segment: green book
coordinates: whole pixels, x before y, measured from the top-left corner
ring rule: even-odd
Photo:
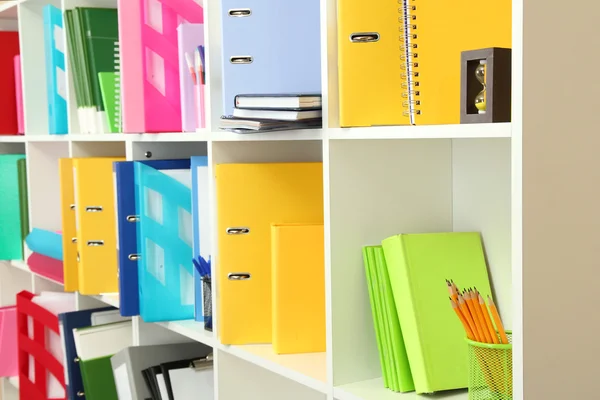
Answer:
[[[26,155],[20,154],[6,154],[0,156],[0,193],[2,193],[2,203],[0,207],[0,260],[23,260],[23,247],[21,214],[20,189],[18,164],[18,160],[24,159]]]
[[[85,396],[86,400],[119,400],[113,374],[112,366],[110,361],[111,356],[97,358],[79,362],[80,366]]]
[[[85,105],[81,79],[81,68],[79,62],[78,51],[75,40],[74,23],[73,10],[65,10],[64,21],[66,27],[67,39],[67,45],[69,57],[69,62],[70,70],[74,84],[76,103],[79,108],[84,107]]]
[[[93,105],[92,100],[91,78],[86,53],[84,28],[82,20],[81,9],[76,7],[73,11],[73,34],[75,49],[74,56],[79,67],[79,73],[81,81],[82,101],[83,108],[88,108]]]
[[[468,355],[464,329],[449,304],[446,279],[452,279],[461,287],[476,287],[484,297],[491,294],[486,263],[480,233],[461,233],[405,234],[387,238],[382,243],[391,285],[416,391],[420,394],[468,387]]]
[[[21,159],[17,160],[17,171],[18,175],[19,195],[20,214],[21,236],[22,241],[24,241],[29,232],[28,204],[27,178],[26,163],[26,158]]]
[[[104,108],[108,125],[109,132],[113,133],[117,133],[121,131],[120,126],[120,106],[119,108],[120,101],[120,97],[117,93],[117,74],[114,72],[102,72],[98,74]]]

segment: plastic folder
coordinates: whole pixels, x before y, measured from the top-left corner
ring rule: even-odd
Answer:
[[[18,125],[14,63],[14,57],[19,54],[19,36],[17,32],[0,31],[0,42],[2,45],[0,48],[0,93],[2,94],[0,97],[0,134],[17,134],[19,130]]]
[[[21,208],[19,190],[18,160],[22,159],[26,156],[17,154],[12,155],[11,154],[0,155],[0,193],[2,193],[2,205],[0,208],[0,260],[23,260]]]
[[[62,235],[55,232],[34,228],[29,234],[26,239],[26,243],[28,247],[32,252],[36,252],[45,256],[53,258],[57,260],[63,260]]]
[[[222,0],[222,46],[224,115],[232,115],[235,96],[241,94],[321,93],[320,28],[320,0],[288,1],[256,0]]]
[[[62,13],[60,9],[51,5],[46,5],[43,10],[44,28],[44,39],[46,63],[46,70],[49,134],[64,134],[68,133],[66,90],[65,55],[66,47],[64,42],[63,21]]]
[[[21,63],[20,54],[14,57],[15,88],[16,94],[16,108],[17,112],[18,132],[20,134],[24,134],[24,116],[23,93],[23,86],[21,68]]]
[[[117,162],[112,165],[115,176],[117,201],[118,253],[120,306],[121,316],[132,316],[139,315],[139,304],[137,246],[138,221],[135,197],[136,195],[134,162]],[[158,170],[173,170],[190,169],[190,160],[158,160],[156,161],[146,161],[142,163]]]
[[[203,8],[194,0],[119,0],[118,4],[119,8],[122,86],[122,99],[124,119],[124,131],[133,133],[146,132],[172,132],[181,131],[181,110],[177,31],[177,27],[180,22],[203,23]]]
[[[194,295],[192,253],[193,230],[192,223],[191,177],[189,169],[168,171],[171,176],[142,163],[135,162],[136,193],[136,205],[140,218],[137,241],[140,260],[138,264],[140,315],[147,322],[189,319],[194,317]]]
[[[7,377],[18,376],[18,364],[17,337],[18,333],[17,328],[17,311],[15,306],[11,306],[9,307],[0,307],[0,377]]]
[[[271,343],[272,336],[271,287],[271,224],[295,222],[304,223],[323,223],[323,186],[322,163],[262,163],[258,164],[222,164],[216,166],[216,175],[218,210],[218,234],[219,260],[217,275],[220,337],[223,344]]]
[[[178,28],[178,49],[179,63],[180,85],[181,111],[182,129],[185,132],[195,132],[197,127],[196,118],[194,92],[194,84],[185,59],[185,53],[189,53],[193,57],[197,47],[204,44],[204,24],[198,24],[182,23]]]
[[[324,235],[323,224],[273,224],[271,234],[272,270],[273,351],[278,354],[321,352],[326,351],[325,308],[325,276]]]
[[[77,228],[77,254],[79,258],[78,269],[78,289],[81,294],[90,295],[118,291],[116,237],[116,225],[114,191],[114,187],[112,171],[112,163],[116,161],[122,161],[122,158],[80,158],[73,160],[73,170],[75,186],[75,209]]]
[[[194,243],[193,248],[193,256],[196,260],[201,256],[204,260],[209,261],[211,252],[211,235],[209,193],[210,178],[208,170],[208,157],[204,156],[196,156],[191,158],[192,182],[192,210]],[[210,297],[208,293],[204,293],[204,285],[198,271],[194,268],[195,318],[198,321],[205,321],[205,316],[212,314],[206,311],[211,308],[211,304],[205,304]]]

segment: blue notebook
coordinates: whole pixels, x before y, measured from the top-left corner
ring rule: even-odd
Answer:
[[[65,356],[66,363],[65,367],[66,371],[67,395],[67,399],[79,399],[78,392],[84,392],[84,388],[79,364],[77,360],[78,356],[76,351],[73,333],[73,329],[83,328],[96,325],[100,325],[126,320],[120,316],[118,310],[112,307],[101,308],[78,311],[59,314],[59,324],[62,338],[64,342]]]
[[[51,134],[68,134],[66,91],[65,52],[65,47],[63,29],[63,18],[60,9],[51,5],[46,5],[43,9],[44,33],[44,41],[47,89],[49,132]]]
[[[139,257],[138,264],[140,315],[145,322],[153,322],[190,319],[194,317],[193,252],[193,238],[191,176],[191,169],[160,171],[141,162],[134,162],[136,186],[136,207],[139,217],[137,244]]]
[[[135,198],[136,189],[135,184],[134,161],[129,162],[113,162],[113,169],[115,176],[117,199],[118,257],[120,304],[120,311],[122,316],[134,316],[139,315],[138,262],[136,258],[137,250],[137,240],[138,222]],[[142,163],[158,170],[166,170],[189,169],[190,165],[190,160],[159,160],[155,161],[143,161]]]
[[[232,115],[236,95],[247,94],[321,93],[320,28],[320,0],[305,0],[301,2],[286,0],[222,0],[222,34],[224,115]]]
[[[210,178],[208,170],[208,157],[204,156],[196,156],[191,158],[192,186],[192,207],[193,229],[193,256],[196,261],[201,257],[206,261],[210,261],[211,248],[210,231],[210,199],[209,192]],[[202,322],[212,313],[205,312],[205,308],[212,306],[204,303],[205,296],[210,296],[204,293],[200,273],[195,267],[194,272],[195,320]]]

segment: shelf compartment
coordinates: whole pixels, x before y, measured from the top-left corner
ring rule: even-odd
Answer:
[[[458,390],[426,395],[418,395],[414,392],[404,393],[397,393],[384,388],[383,381],[381,377],[340,386],[334,388],[334,398],[337,400],[468,400],[468,392],[465,390]]]

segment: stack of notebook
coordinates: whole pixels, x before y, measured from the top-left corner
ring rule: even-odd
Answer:
[[[235,96],[235,107],[231,116],[223,116],[221,120],[220,129],[241,133],[247,133],[296,129],[318,128],[322,127],[322,113],[321,94],[263,94],[257,95],[243,94]]]
[[[448,310],[448,298],[445,281],[448,275],[474,285],[484,296],[491,293],[483,247],[479,233],[459,233],[403,234],[384,239],[381,246],[364,247],[363,252],[368,288],[381,364],[384,385],[391,390],[400,392],[415,391],[420,394],[463,388],[467,387],[468,375],[467,344],[462,326],[456,323],[454,313]]]
[[[64,17],[67,30],[67,43],[70,55],[69,59],[78,110],[79,128],[82,133],[96,133],[117,132],[119,125],[116,117],[120,108],[119,104],[117,71],[119,58],[118,35],[118,20],[117,9],[77,7],[66,11]]]

